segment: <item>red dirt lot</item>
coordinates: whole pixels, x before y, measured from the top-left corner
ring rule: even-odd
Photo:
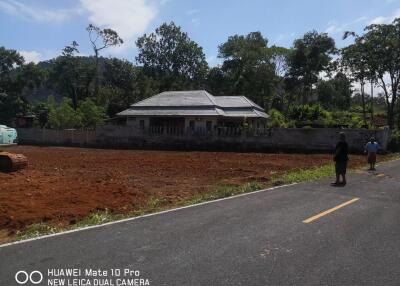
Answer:
[[[127,213],[144,207],[150,198],[163,198],[170,206],[200,193],[213,191],[218,184],[241,184],[251,181],[268,181],[272,175],[278,175],[291,170],[323,165],[331,161],[331,156],[327,154],[301,155],[295,154],[226,153],[216,152],[192,152],[113,150],[54,147],[41,147],[20,146],[7,149],[8,152],[21,153],[29,158],[29,168],[13,173],[0,173],[0,230],[12,232],[34,223],[45,222],[59,226],[64,226],[75,223],[92,212],[107,209],[113,213]],[[360,155],[351,157],[352,165],[359,165],[363,159]]]

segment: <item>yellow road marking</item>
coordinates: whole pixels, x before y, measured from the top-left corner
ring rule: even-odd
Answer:
[[[333,212],[337,210],[355,202],[359,200],[359,198],[355,198],[353,199],[348,201],[333,208],[327,210],[309,218],[303,221],[303,223],[310,223],[316,220]]]

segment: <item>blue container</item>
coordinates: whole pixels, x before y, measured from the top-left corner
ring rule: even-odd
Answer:
[[[17,143],[17,133],[15,129],[8,127],[4,125],[0,125],[0,145],[4,145]]]

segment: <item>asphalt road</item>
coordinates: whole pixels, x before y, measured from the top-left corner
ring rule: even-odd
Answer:
[[[400,285],[400,161],[393,161],[378,167],[378,171],[373,173],[362,171],[349,175],[347,187],[330,187],[327,180],[289,186],[133,220],[4,247],[0,247],[0,285],[18,285],[15,281],[16,271],[25,270],[29,275],[34,269],[43,272],[44,280],[39,285],[50,285],[48,269],[62,268],[95,269],[108,269],[107,277],[111,275],[111,268],[124,268],[139,270],[141,279],[149,279],[150,285]],[[310,224],[302,222],[311,218]],[[39,278],[36,273],[33,277],[35,281]],[[86,284],[70,284],[81,286]]]

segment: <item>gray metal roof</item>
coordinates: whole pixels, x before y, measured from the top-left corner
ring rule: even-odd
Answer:
[[[197,90],[195,91],[173,91],[163,92],[151,97],[131,105],[131,107],[138,107],[143,106],[152,107],[165,106],[169,107],[186,106],[214,106],[213,96],[204,90]]]
[[[250,108],[254,107],[258,109],[263,110],[263,108],[256,104],[254,102],[243,96],[215,96],[214,99],[217,105],[221,107],[229,108],[240,107],[246,108]]]
[[[260,106],[243,96],[214,96],[203,90],[198,90],[194,91],[170,91],[161,93],[131,105],[129,109],[123,111],[117,114],[117,116],[186,116],[190,115],[197,116],[214,116],[237,117],[249,117],[268,118],[268,116]]]
[[[174,116],[215,116],[223,115],[223,112],[212,107],[208,108],[178,108],[174,107],[168,108],[159,108],[153,107],[155,108],[137,109],[128,109],[119,113],[118,112],[118,116]]]

